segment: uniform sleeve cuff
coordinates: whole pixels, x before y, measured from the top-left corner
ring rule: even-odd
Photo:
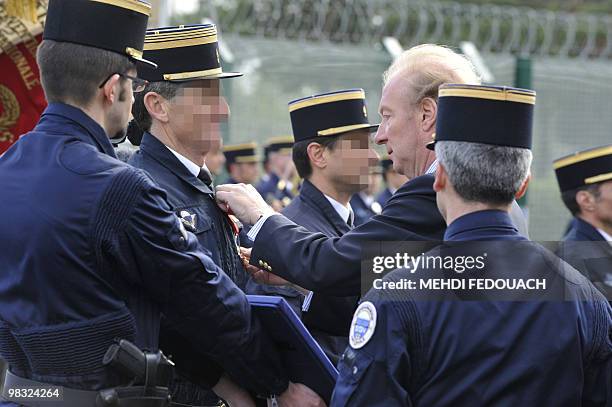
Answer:
[[[247,234],[247,237],[252,240],[250,241],[255,241],[257,235],[263,226],[266,220],[272,216],[279,215],[279,213],[273,212],[275,213],[270,213],[262,216],[253,226]]]
[[[303,304],[302,305],[302,311],[304,312],[308,312],[313,296],[313,292],[311,291],[310,291],[304,300]]]

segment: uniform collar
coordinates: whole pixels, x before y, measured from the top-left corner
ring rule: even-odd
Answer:
[[[349,231],[350,228],[346,222],[347,217],[340,214],[333,205],[331,201],[313,184],[308,180],[305,179],[301,187],[299,197],[304,200],[312,202],[313,205],[322,212],[323,216],[334,226],[339,233],[343,234]],[[342,206],[339,202],[338,206]]]
[[[604,231],[600,229],[597,228],[597,230],[606,241],[612,244],[612,236],[608,234]]]
[[[188,170],[191,174],[197,177],[202,169],[210,173],[208,169],[205,164],[201,167],[200,167],[186,157],[167,146],[166,146],[175,156]]]
[[[436,158],[428,168],[425,173],[427,175],[435,175],[438,165],[438,161]]]
[[[576,230],[576,234],[580,237],[585,237],[581,240],[594,241],[604,241],[606,240],[602,234],[593,226],[589,223],[579,217],[574,217],[574,227]]]
[[[186,167],[179,159],[171,149],[170,149],[149,132],[145,132],[141,141],[140,150],[143,154],[147,154],[164,166],[175,175],[201,192],[207,194],[213,194],[212,190]]]
[[[333,198],[325,194],[324,195],[325,197],[330,203],[337,213],[345,222],[349,222],[352,210],[352,209],[349,202],[348,205],[349,206],[345,206]]]
[[[45,127],[45,119],[49,119],[54,122],[59,117],[72,121],[84,130],[88,134],[82,134],[83,138],[76,134],[69,134],[79,138],[83,141],[98,148],[98,150],[112,157],[116,158],[114,149],[108,136],[102,126],[95,121],[82,110],[76,107],[67,104],[54,102],[48,105],[41,117],[41,125]]]
[[[446,230],[444,236],[444,241],[479,240],[528,240],[519,234],[518,230],[512,221],[508,213],[500,210],[483,210],[464,215],[458,218],[449,225]]]

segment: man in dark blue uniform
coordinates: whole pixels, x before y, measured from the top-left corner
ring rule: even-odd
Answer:
[[[22,387],[20,377],[63,386],[64,401],[76,395],[71,389],[91,390],[82,397],[96,397],[96,390],[127,384],[131,378],[102,364],[104,354],[117,337],[130,340],[143,349],[157,351],[160,314],[195,347],[215,361],[242,386],[261,394],[280,394],[287,406],[298,401],[285,398],[313,397],[305,388],[287,383],[280,360],[271,341],[252,314],[246,298],[225,273],[200,248],[194,235],[188,232],[166,202],[166,194],[145,173],[116,159],[109,137],[125,131],[135,90],[142,91],[144,82],[136,77],[135,61],[142,61],[142,48],[150,7],[147,3],[133,0],[118,2],[51,0],[38,59],[42,82],[49,105],[35,129],[24,136],[0,158],[0,211],[5,215],[0,235],[0,356],[9,363],[3,396],[11,386]],[[21,404],[32,405],[26,399]]]
[[[407,181],[406,176],[403,175],[394,170],[393,166],[393,162],[387,157],[381,160],[383,179],[386,185],[385,189],[378,194],[376,199],[383,208],[386,203],[397,190]]]
[[[371,147],[371,134],[377,127],[364,123],[365,93],[361,90],[347,90],[299,99],[289,103],[293,132],[295,139],[292,156],[298,174],[304,180],[299,195],[281,212],[288,218],[312,232],[319,232],[329,237],[339,237],[353,228],[354,216],[349,200],[351,195],[366,187],[370,168],[378,161]],[[302,318],[305,324],[331,360],[335,365],[348,343],[347,331],[359,297],[334,297],[308,292],[302,308]],[[328,110],[327,98],[331,95],[338,95],[359,92],[363,97],[345,101],[337,110]],[[346,128],[345,116],[354,121]],[[304,100],[308,106],[300,107]],[[294,294],[301,294],[296,289]]]
[[[574,217],[566,234],[558,254],[580,271],[612,302],[612,144],[579,152],[556,160],[554,166],[563,201]]]
[[[280,210],[288,205],[294,197],[294,179],[295,169],[291,157],[294,138],[290,136],[278,136],[267,140],[268,167],[269,171],[260,181],[256,187],[261,196],[276,210]]]
[[[225,183],[232,184],[241,183],[254,185],[259,175],[259,169],[258,167],[260,159],[257,153],[257,143],[253,142],[245,143],[224,146],[223,151],[226,159],[225,166],[230,178]]]
[[[410,178],[385,205],[381,214],[339,238],[332,238],[307,231],[284,217],[276,214],[249,188],[229,185],[217,187],[217,199],[226,204],[244,224],[255,224],[249,233],[255,242],[250,260],[254,266],[263,261],[270,266],[261,274],[268,282],[274,279],[265,272],[272,272],[306,289],[337,295],[360,295],[360,273],[363,245],[368,241],[427,240],[434,241],[442,239],[446,225],[436,205],[433,184],[436,163],[435,154],[423,148],[432,139],[435,129],[438,86],[442,83],[477,83],[478,79],[469,61],[447,48],[433,45],[424,45],[408,50],[397,59],[385,75],[385,84],[379,110],[383,120],[375,138],[379,144],[384,144],[396,170]],[[512,217],[522,234],[526,234],[526,222],[518,205],[513,202]]]
[[[529,179],[531,133],[535,92],[509,88],[442,84],[439,93],[436,151],[439,164],[434,185],[440,210],[449,225],[444,236],[446,245],[425,254],[423,258],[450,257],[457,266],[424,266],[429,260],[418,267],[394,270],[376,283],[356,310],[349,336],[350,343],[339,365],[340,374],[333,396],[331,406],[476,406],[609,405],[612,400],[612,310],[603,297],[583,276],[550,252],[519,234],[509,216],[511,201],[525,192]],[[507,279],[538,280],[545,283],[531,293],[508,290],[479,291],[468,283],[465,288],[434,290],[401,288],[404,281],[418,282],[438,280],[466,282],[488,279],[502,282]],[[470,253],[480,254],[481,268],[465,271],[459,261]]]
[[[187,230],[195,234],[200,245],[207,250],[213,261],[244,291],[247,277],[238,254],[237,227],[227,214],[219,209],[215,201],[211,174],[205,163],[206,155],[221,142],[220,123],[228,119],[229,109],[220,91],[220,79],[241,76],[240,73],[224,72],[219,68],[217,35],[216,26],[209,24],[147,30],[144,44],[144,57],[158,64],[158,69],[139,68],[138,75],[149,82],[143,91],[136,94],[132,112],[137,125],[129,129],[142,129],[140,150],[133,155],[129,163],[146,171],[167,194],[168,203]],[[174,400],[180,403],[198,405],[213,405],[218,401],[218,397],[186,380],[183,375],[186,369],[189,376],[198,376],[198,367],[203,365],[208,372],[212,371],[210,361],[195,360],[199,352],[190,346],[186,339],[166,325],[163,319],[159,346],[173,356],[181,375],[173,380],[172,393]],[[191,40],[186,46],[185,39]]]

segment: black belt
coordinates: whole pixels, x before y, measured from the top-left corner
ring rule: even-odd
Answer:
[[[0,379],[1,390],[0,397],[4,400],[28,407],[101,407],[105,406],[114,407],[168,407],[172,405],[167,396],[168,392],[166,388],[146,388],[141,386],[125,387],[96,391],[80,390],[53,385],[24,378],[15,375],[7,369]],[[38,390],[38,394],[31,394],[28,389]],[[58,393],[54,395],[56,388]]]

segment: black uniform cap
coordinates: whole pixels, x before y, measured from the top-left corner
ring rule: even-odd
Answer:
[[[438,108],[434,141],[428,144],[428,148],[433,150],[436,141],[459,141],[531,149],[532,143],[532,130],[533,118],[536,95],[532,90],[495,86],[454,84],[446,84],[439,87]]]
[[[223,147],[223,152],[226,158],[228,164],[231,163],[254,163],[259,162],[259,158],[256,152],[257,146],[256,142],[250,142],[252,143],[247,143],[231,145],[227,145]]]
[[[378,125],[369,124],[365,100],[365,93],[363,89],[349,89],[301,98],[290,102],[289,109],[295,142],[307,140],[313,140],[319,137],[338,136],[351,131],[363,129],[376,132]]]
[[[609,145],[586,150],[567,156],[555,160],[553,165],[561,192],[573,190],[577,188],[602,182],[612,180],[612,145]]]
[[[274,152],[291,153],[294,142],[293,136],[279,136],[268,139],[266,144],[264,148],[264,152],[267,156],[270,152]]]
[[[237,72],[223,72],[219,52],[217,29],[214,24],[205,24],[201,25],[191,25],[150,29],[146,33],[144,45],[144,56],[158,64],[158,69],[154,70],[144,67],[139,70],[139,76],[151,82],[167,81],[176,82],[195,81],[193,80],[230,78],[244,75]]]
[[[56,41],[73,43],[102,49],[125,55],[141,66],[157,67],[154,63],[143,58],[143,46],[146,29],[151,10],[150,3],[138,0],[50,0],[46,18],[43,39]]]

